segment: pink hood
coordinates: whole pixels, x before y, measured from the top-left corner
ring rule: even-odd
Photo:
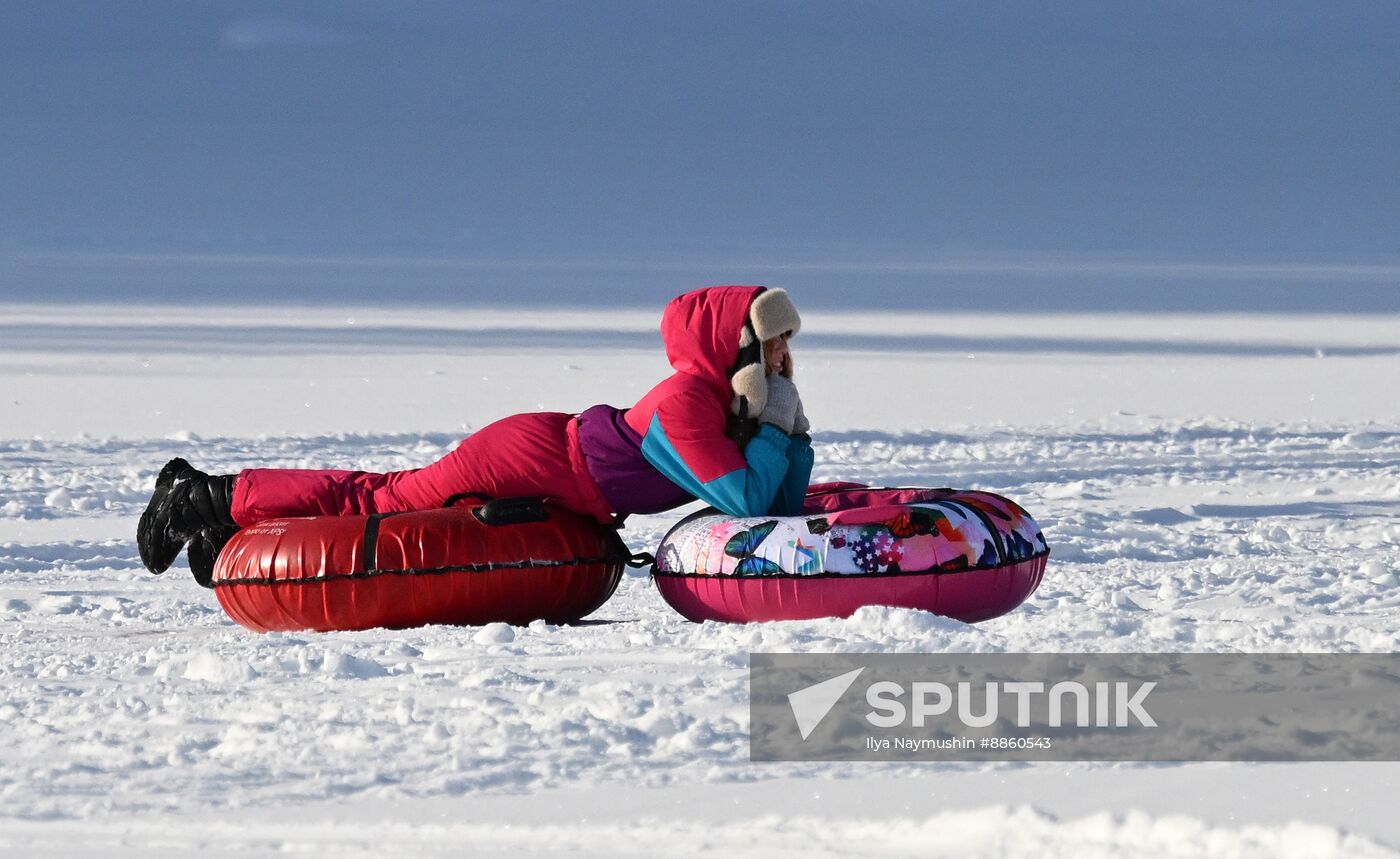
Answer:
[[[700,378],[727,402],[733,395],[730,376],[738,356],[741,331],[753,300],[766,288],[761,286],[718,286],[695,290],[677,297],[666,306],[661,323],[661,332],[669,362],[676,371]]]

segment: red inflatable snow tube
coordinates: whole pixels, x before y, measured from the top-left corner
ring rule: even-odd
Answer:
[[[749,622],[849,616],[862,607],[876,605],[921,609],[971,623],[997,617],[1016,608],[1039,587],[1050,552],[1039,527],[1026,511],[1006,498],[987,492],[913,488],[875,489],[860,484],[840,483],[811,486],[801,516],[732,518],[711,509],[688,516],[664,537],[652,573],[663,599],[691,621]]]
[[[233,620],[254,631],[401,629],[432,624],[475,625],[493,622],[524,624],[540,619],[559,624],[575,622],[599,608],[613,593],[630,556],[616,531],[577,514],[530,499],[476,500],[468,505],[435,510],[366,516],[291,518],[265,521],[238,532],[219,554],[212,582],[218,601]]]

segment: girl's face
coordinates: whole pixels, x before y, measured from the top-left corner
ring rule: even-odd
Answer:
[[[780,374],[786,376],[791,376],[792,372],[791,356],[787,344],[788,336],[787,334],[766,341],[763,348],[766,373],[768,375]]]

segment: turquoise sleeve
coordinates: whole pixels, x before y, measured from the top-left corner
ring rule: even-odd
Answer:
[[[772,507],[769,511],[770,515],[788,516],[801,514],[814,463],[814,453],[808,436],[791,436],[791,442],[787,450],[787,470]]]
[[[686,491],[731,516],[744,517],[767,515],[789,469],[788,450],[792,442],[788,435],[772,425],[764,424],[743,451],[747,467],[728,472],[708,481],[701,481],[677,451],[665,432],[658,417],[654,417],[643,439],[641,450],[648,462],[669,479]],[[733,445],[733,441],[721,436],[717,441]]]

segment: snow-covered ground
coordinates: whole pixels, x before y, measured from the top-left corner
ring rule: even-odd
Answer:
[[[132,533],[156,470],[173,454],[214,472],[256,465],[397,468],[430,462],[475,428],[515,411],[629,403],[667,371],[655,330],[660,310],[620,312],[0,306],[0,850],[17,855],[258,855],[281,850],[376,856],[399,844],[412,854],[657,856],[703,852],[773,856],[1118,856],[1400,856],[1399,764],[749,764],[747,757],[747,654],[756,651],[1396,651],[1400,635],[1400,318],[1389,316],[808,315],[795,347],[799,382],[818,436],[816,479],[985,488],[1020,500],[1042,523],[1054,551],[1044,586],[1020,611],[974,627],[907,610],[867,609],[850,619],[755,626],[692,625],[668,609],[644,575],[627,576],[614,599],[582,626],[256,635],[235,626],[180,566],[158,580],[141,570]],[[634,549],[652,548],[682,512],[634,519],[624,533]]]

